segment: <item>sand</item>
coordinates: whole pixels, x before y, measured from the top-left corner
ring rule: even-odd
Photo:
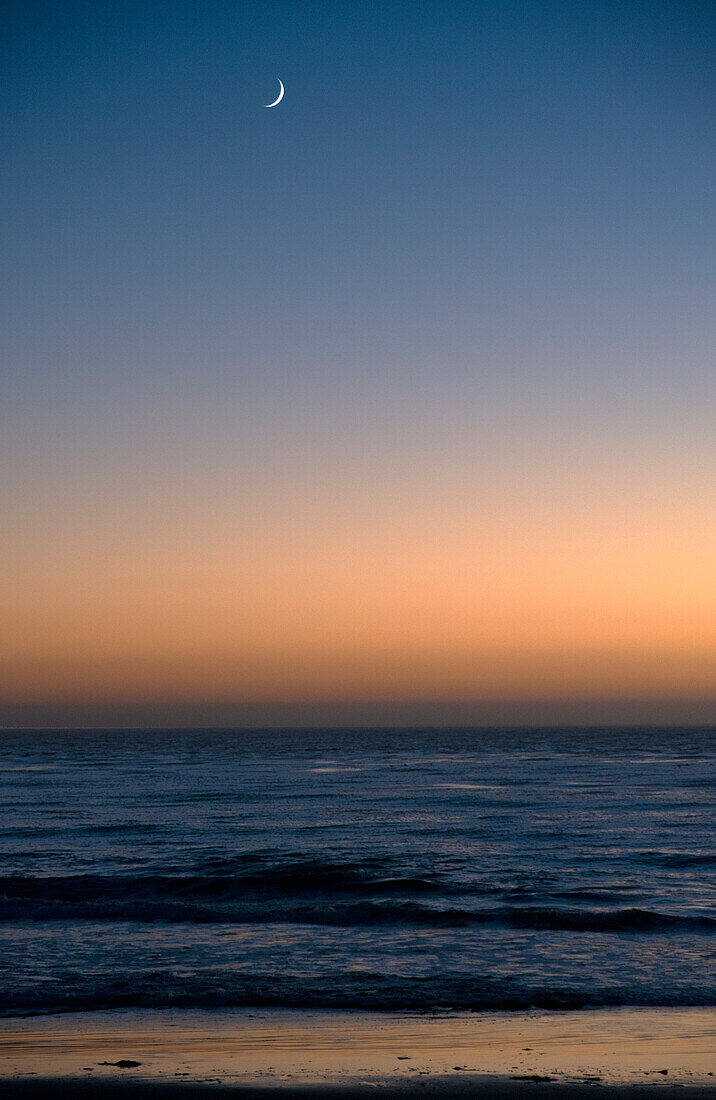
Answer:
[[[378,1086],[377,1090],[384,1100],[448,1100],[453,1097],[481,1100],[664,1100],[671,1095],[676,1100],[713,1100],[714,1091],[707,1086],[600,1085],[596,1084],[515,1082],[505,1078],[473,1079],[458,1082],[447,1078],[432,1079],[422,1089],[414,1084],[390,1084]],[[98,1100],[197,1100],[214,1096],[220,1100],[272,1100],[277,1090],[247,1086],[95,1081],[78,1081],[39,1079],[35,1081],[0,1081],[0,1096],[5,1100]],[[288,1086],[280,1090],[281,1100],[375,1100],[376,1088],[369,1085],[323,1085]]]
[[[4,1020],[0,1024],[0,1098],[12,1099],[124,1096],[162,1098],[216,1095],[271,1099],[279,1091],[283,1100],[293,1097],[373,1097],[377,1089],[394,1097],[504,1097],[653,1096],[677,1095],[684,1100],[716,1099],[716,1011],[701,1009],[657,1010],[617,1010],[601,1011],[423,1015],[302,1011],[120,1011]]]

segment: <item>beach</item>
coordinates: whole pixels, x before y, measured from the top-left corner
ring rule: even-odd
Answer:
[[[388,1100],[409,1100],[413,1096],[426,1100],[446,1100],[450,1096],[471,1097],[475,1100],[545,1100],[587,1100],[591,1097],[598,1097],[602,1100],[662,1100],[673,1093],[682,1100],[710,1100],[714,1092],[708,1087],[692,1086],[604,1085],[568,1082],[563,1083],[517,1082],[502,1078],[467,1078],[458,1083],[450,1079],[433,1079],[420,1088],[410,1084],[381,1084],[380,1093]],[[101,1097],[130,1097],[134,1100],[195,1100],[209,1096],[234,1097],[238,1100],[269,1100],[275,1094],[267,1087],[226,1085],[222,1084],[178,1085],[169,1083],[87,1082],[47,1079],[39,1079],[33,1082],[21,1081],[4,1082],[0,1087],[0,1094],[7,1100],[34,1100],[43,1096],[51,1100],[94,1100]],[[281,1090],[282,1100],[363,1100],[375,1096],[376,1086],[342,1085],[289,1086]]]
[[[438,0],[94,3],[2,4],[3,253],[0,418],[0,1100],[183,1100],[215,1096],[262,1100],[408,1100],[716,1097],[716,432],[714,272],[714,0]]]
[[[73,732],[5,735],[2,765],[3,809],[0,818],[0,1096],[15,1097],[204,1094],[208,1091],[361,1094],[527,1096],[627,1089],[713,1096],[716,1065],[716,992],[714,985],[713,731],[595,730],[576,739],[570,731],[362,731],[295,731]]]
[[[396,1096],[577,1096],[581,1094],[663,1096],[676,1089],[681,1097],[716,1097],[716,1012],[701,1009],[655,1010],[617,1010],[585,1012],[382,1014],[313,1011],[127,1012],[83,1013],[4,1020],[0,1032],[0,1095],[7,1097],[181,1096],[192,1097],[215,1091],[232,1095],[369,1096],[380,1090]]]

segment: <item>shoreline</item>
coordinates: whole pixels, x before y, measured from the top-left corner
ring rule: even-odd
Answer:
[[[190,1098],[210,1091],[247,1100],[281,1093],[285,1097],[366,1097],[379,1088],[393,1096],[445,1097],[456,1094],[475,1097],[594,1096],[662,1096],[675,1088],[683,1098],[716,1097],[716,1009],[617,1008],[568,1012],[399,1014],[322,1010],[120,1010],[9,1018],[0,1021],[0,1096],[7,1099],[131,1095],[136,1098]]]

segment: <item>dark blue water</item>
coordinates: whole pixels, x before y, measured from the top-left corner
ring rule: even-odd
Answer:
[[[0,761],[0,1011],[11,1013],[133,1006],[281,1005],[380,1008],[504,1008],[716,1004],[716,733],[714,729],[622,731],[163,731],[2,732]]]

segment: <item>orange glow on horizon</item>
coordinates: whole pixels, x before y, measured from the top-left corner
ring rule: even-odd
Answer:
[[[124,539],[103,531],[61,532],[39,551],[37,541],[14,556],[22,565],[2,592],[3,620],[9,627],[0,647],[4,678],[0,701],[226,701],[552,698],[556,699],[713,697],[716,681],[716,586],[711,549],[716,542],[716,523],[697,502],[666,515],[653,505],[598,506],[592,499],[579,510],[516,503],[510,510],[397,510],[355,515],[353,523],[324,513],[301,526],[277,523],[253,531],[228,512],[220,523],[179,539],[160,525],[127,530]]]

